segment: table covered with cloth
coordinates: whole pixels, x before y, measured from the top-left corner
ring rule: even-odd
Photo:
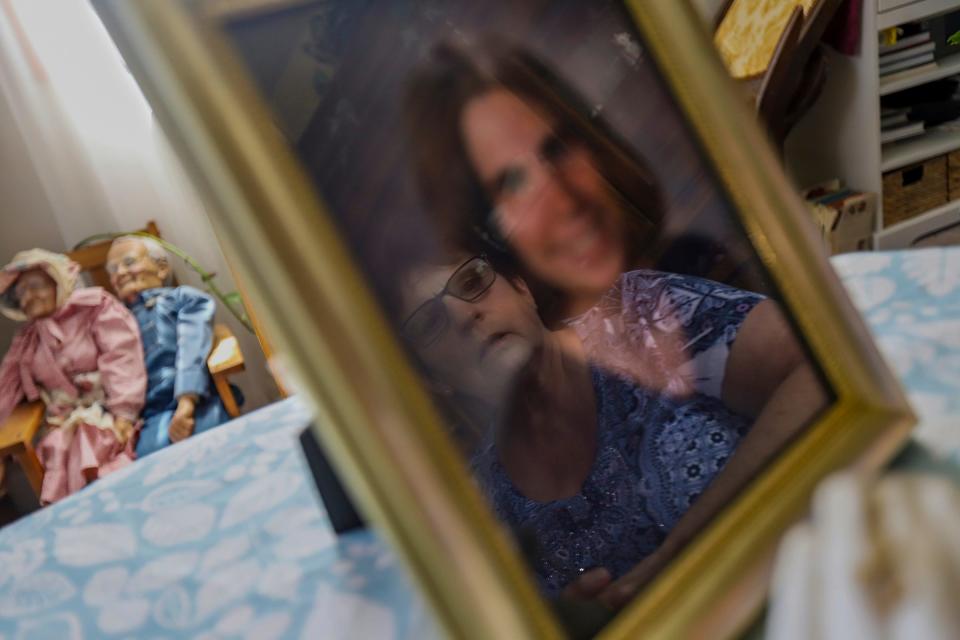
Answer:
[[[436,634],[433,619],[388,546],[371,530],[358,530],[338,537],[332,531],[297,439],[311,418],[303,403],[292,397],[148,456],[56,504],[0,529],[0,639],[66,640],[112,638],[160,639],[171,638],[233,639],[428,638]]]
[[[27,638],[207,638],[426,638],[440,635],[433,618],[397,558],[378,534],[360,530],[337,537],[332,531],[296,438],[311,419],[306,408],[295,397],[270,406],[163,450],[54,505],[0,529],[0,640]],[[915,438],[937,460],[960,463],[960,266],[959,248],[842,255],[833,261],[889,362],[901,379],[921,419]]]

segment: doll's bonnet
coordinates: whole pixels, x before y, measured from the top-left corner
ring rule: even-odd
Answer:
[[[80,270],[79,265],[64,255],[41,249],[31,249],[17,253],[11,261],[0,272],[0,313],[16,321],[26,321],[27,317],[20,308],[18,302],[13,294],[13,286],[22,272],[40,268],[55,281],[57,288],[56,306],[60,309],[73,292],[76,285]]]

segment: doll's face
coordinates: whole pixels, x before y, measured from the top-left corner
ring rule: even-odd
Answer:
[[[42,270],[34,269],[25,272],[19,276],[13,288],[21,309],[30,320],[50,316],[56,309],[57,286],[54,280]]]
[[[169,273],[169,267],[165,262],[159,261],[151,257],[145,244],[136,239],[126,239],[113,243],[108,254],[106,267],[113,289],[124,302],[133,302],[141,291],[162,287]]]

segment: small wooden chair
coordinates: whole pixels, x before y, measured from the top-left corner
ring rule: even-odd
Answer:
[[[43,422],[45,410],[43,402],[22,403],[0,426],[0,459],[10,456],[21,466],[32,488],[39,497],[43,474],[43,470],[33,446],[34,437]],[[225,324],[215,324],[213,331],[213,345],[207,360],[207,365],[215,387],[230,417],[237,417],[240,413],[238,404],[229,383],[229,377],[244,370],[245,364],[237,339]],[[111,242],[109,240],[79,248],[66,254],[77,263],[90,280],[89,284],[111,289],[109,277],[106,270],[106,261]],[[158,227],[150,220],[143,231],[160,238]]]
[[[0,461],[8,456],[13,458],[23,470],[35,494],[39,497],[43,478],[43,469],[39,461],[33,446],[33,439],[43,420],[45,412],[45,406],[41,401],[20,404],[0,427]]]

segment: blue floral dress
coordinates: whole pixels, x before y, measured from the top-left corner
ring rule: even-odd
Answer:
[[[600,367],[616,372],[625,378],[675,397],[684,397],[696,392],[719,398],[729,350],[745,317],[765,296],[695,277],[648,270],[638,270],[624,274],[593,309],[567,322],[580,337],[590,360]]]
[[[617,578],[652,553],[721,469],[752,421],[729,410],[718,397],[729,347],[746,315],[764,297],[693,277],[638,270],[625,275],[597,307],[571,322],[583,339],[589,356],[605,364],[591,368],[597,407],[597,455],[579,494],[564,499],[541,503],[523,496],[515,487],[500,463],[494,444],[486,443],[473,458],[474,472],[498,516],[525,541],[531,564],[546,595],[555,596],[585,569],[604,566]],[[676,354],[670,355],[671,345],[681,345],[686,358],[679,370],[646,366],[646,383],[658,379],[660,385],[639,384],[629,374],[637,369],[631,359],[676,365]]]

